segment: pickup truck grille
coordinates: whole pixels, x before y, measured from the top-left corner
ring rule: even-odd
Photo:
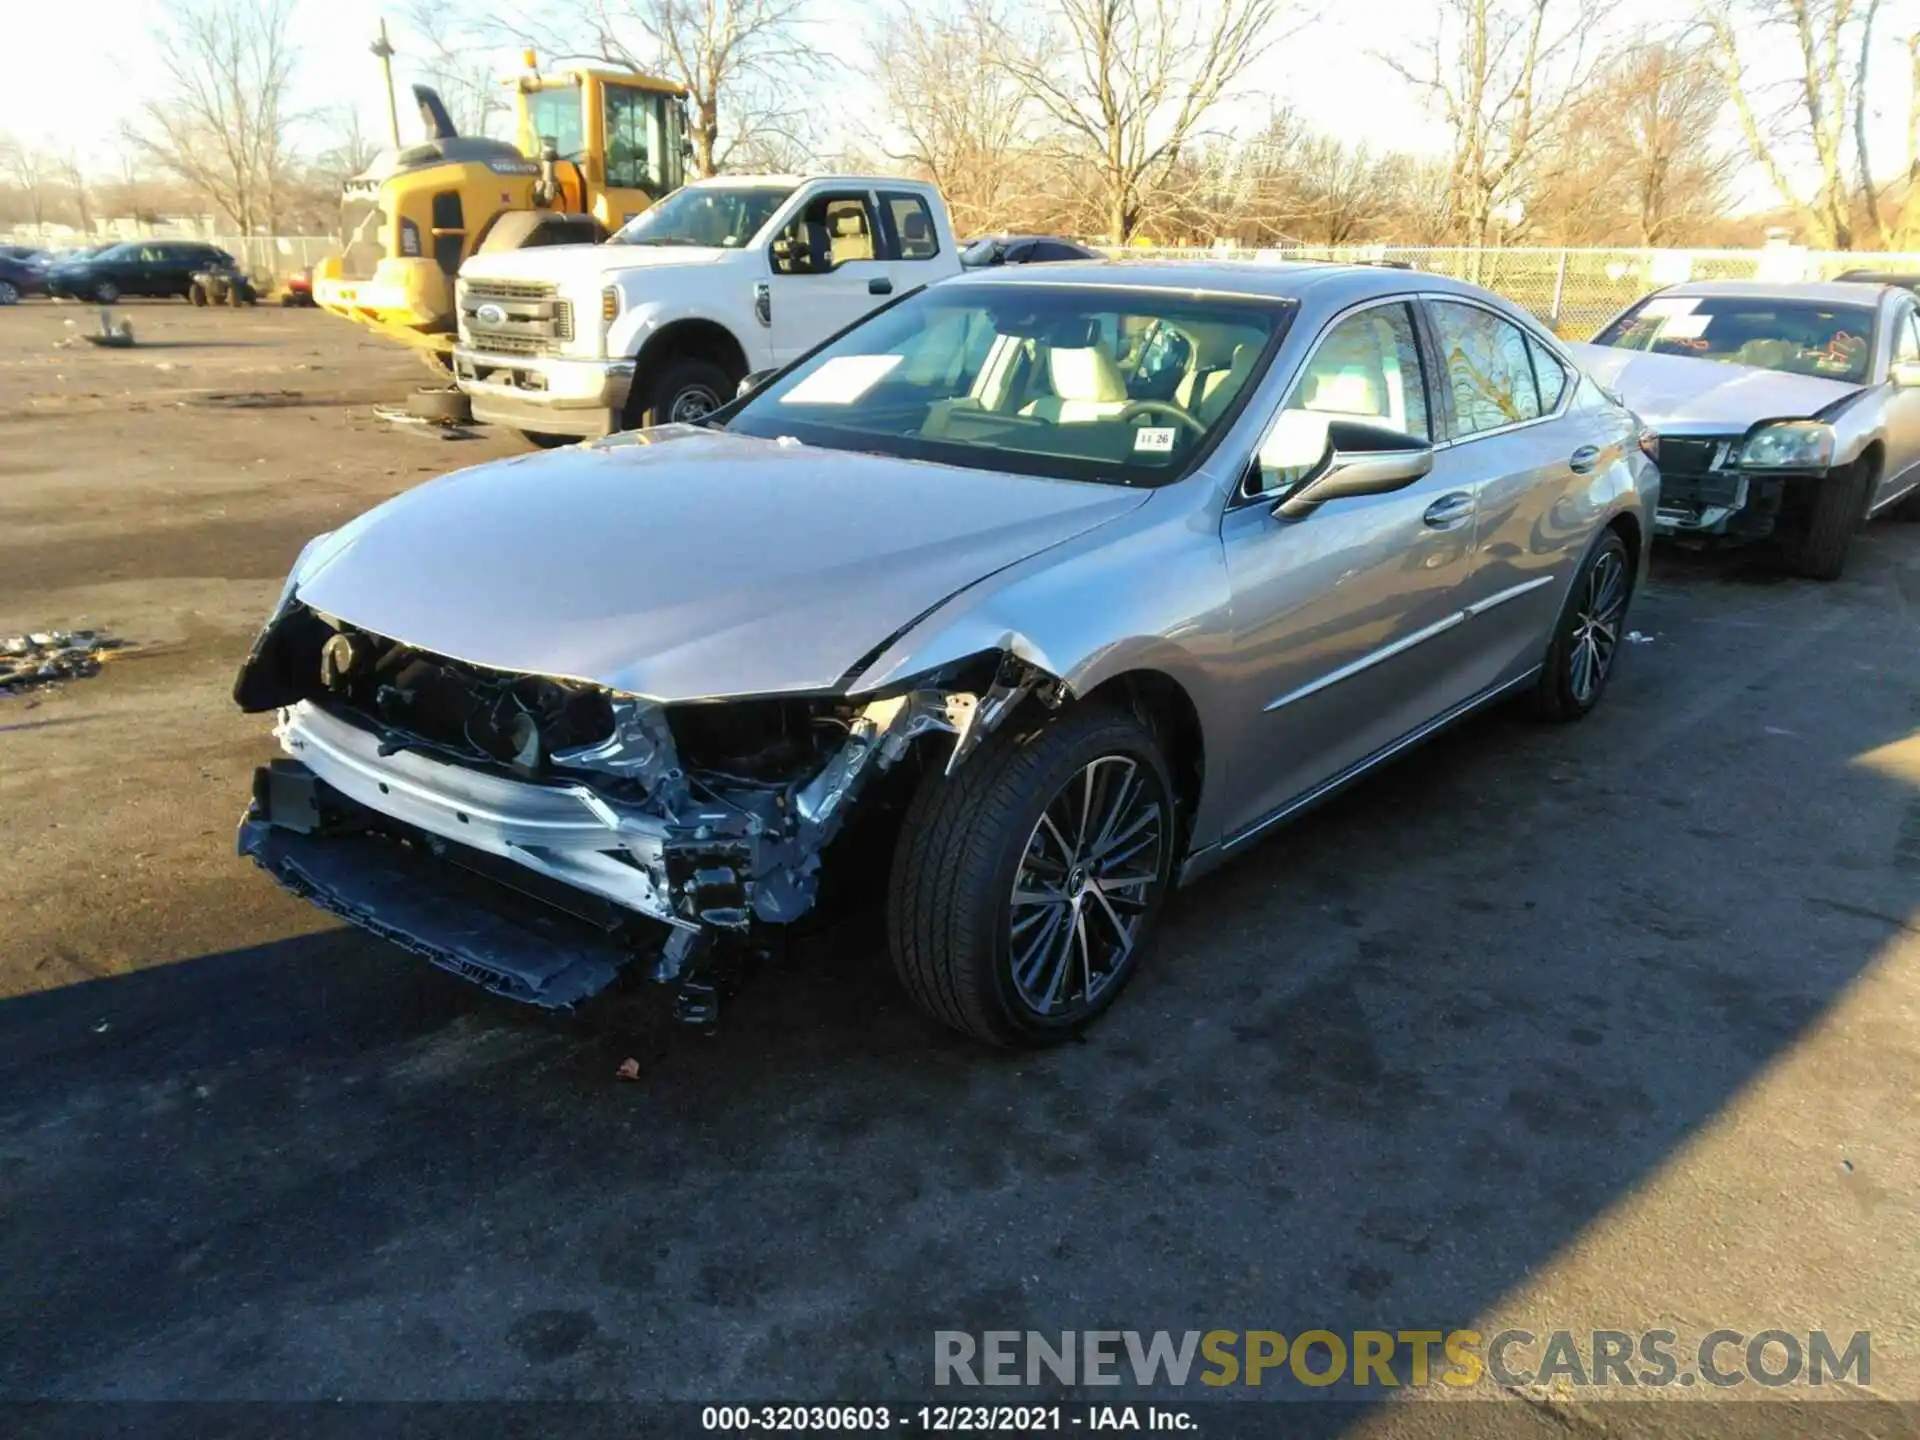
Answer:
[[[473,349],[490,353],[520,355],[545,355],[557,353],[574,335],[573,309],[570,302],[557,296],[557,287],[551,283],[498,280],[462,280],[458,287],[458,325],[461,339]],[[478,313],[483,308],[499,311],[483,320]]]

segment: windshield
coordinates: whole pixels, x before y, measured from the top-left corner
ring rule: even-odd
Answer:
[[[792,192],[791,188],[712,186],[693,186],[680,189],[635,218],[610,237],[609,243],[739,248],[750,242]]]
[[[1713,360],[1856,383],[1867,380],[1875,311],[1867,305],[1825,304],[1808,300],[1720,296],[1698,297],[1656,295],[1642,302],[1595,337],[1595,343],[1619,348]]]
[[[1293,313],[1292,303],[1253,296],[1211,297],[1121,287],[983,283],[942,285],[910,297],[876,315],[800,363],[743,405],[726,428],[765,438],[792,437],[806,444],[1051,477],[1121,484],[1163,484],[1187,473],[1233,416],[1258,377]]]

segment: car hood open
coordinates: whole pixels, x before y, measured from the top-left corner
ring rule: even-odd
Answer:
[[[1727,362],[1661,354],[1581,343],[1567,348],[1591,377],[1616,393],[1646,424],[1663,433],[1738,433],[1760,421],[1809,417],[1863,388],[1856,383],[1768,370]]]
[[[663,700],[831,690],[874,648],[960,590],[999,570],[1143,505],[1148,492],[956,468],[669,426],[661,431],[484,465],[430,482],[376,508],[314,548],[295,580],[298,599],[320,612],[430,652],[492,668],[580,679]]]

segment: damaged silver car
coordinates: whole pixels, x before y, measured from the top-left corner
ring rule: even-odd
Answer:
[[[1906,288],[1877,284],[1708,281],[1672,286],[1641,299],[1572,353],[1596,380],[1612,388],[1654,430],[1663,485],[1656,533],[1696,545],[1774,540],[1801,574],[1826,581],[1840,577],[1857,529],[1882,512],[1920,519],[1920,301]]]
[[[630,971],[677,985],[683,1016],[708,1021],[740,962],[786,928],[841,904],[884,902],[894,962],[910,994],[936,1018],[994,1044],[1037,1044],[1077,1032],[1110,1004],[1137,967],[1168,890],[1242,851],[1274,825],[1459,716],[1506,695],[1562,720],[1586,715],[1604,693],[1644,558],[1658,486],[1636,426],[1529,317],[1474,287],[1386,268],[1125,265],[1004,269],[907,295],[696,426],[672,426],[482,466],[415,488],[306,547],[235,685],[243,709],[278,712],[284,758],[260,770],[239,847],[292,891],[494,991],[546,1006],[575,1006]]]

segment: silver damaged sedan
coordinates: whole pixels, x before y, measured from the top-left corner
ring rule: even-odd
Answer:
[[[999,269],[907,295],[693,427],[668,427],[461,471],[404,494],[306,547],[235,685],[243,709],[276,712],[284,758],[259,771],[239,847],[291,891],[494,991],[546,1006],[574,1006],[629,973],[674,984],[683,1018],[711,1022],[743,959],[790,925],[884,894],[892,957],[909,994],[937,1019],[989,1043],[1034,1045],[1076,1033],[1109,1006],[1140,963],[1168,891],[1247,849],[1280,822],[1479,705],[1514,696],[1553,720],[1582,718],[1603,696],[1646,557],[1659,488],[1639,427],[1526,315],[1474,286],[1373,267],[1087,264]]]

